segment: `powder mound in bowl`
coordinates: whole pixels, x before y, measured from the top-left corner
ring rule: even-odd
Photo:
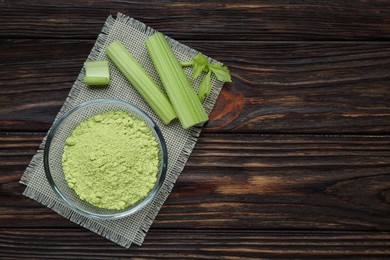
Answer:
[[[81,199],[99,208],[118,210],[122,210],[135,204],[147,196],[156,183],[158,175],[159,159],[159,153],[158,142],[146,123],[126,111],[108,111],[91,117],[80,123],[66,140],[62,160],[62,166],[66,181]]]

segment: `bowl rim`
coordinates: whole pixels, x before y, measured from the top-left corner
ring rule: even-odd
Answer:
[[[101,219],[110,220],[117,219],[132,215],[138,212],[144,208],[153,200],[165,181],[168,161],[168,155],[166,143],[161,131],[153,119],[142,110],[136,106],[122,100],[102,98],[103,99],[95,99],[86,101],[79,104],[67,111],[56,120],[49,131],[45,145],[43,157],[44,167],[46,177],[51,187],[55,193],[62,201],[67,206],[76,212],[86,217],[91,217],[97,219]],[[149,123],[150,129],[155,132],[156,135],[161,148],[162,158],[161,172],[160,176],[152,190],[149,193],[141,202],[125,211],[111,214],[99,214],[84,210],[76,206],[71,202],[67,200],[58,187],[53,179],[50,169],[49,162],[49,152],[51,143],[59,127],[64,121],[66,118],[80,109],[95,104],[101,104],[103,103],[114,103],[123,105],[129,108]]]

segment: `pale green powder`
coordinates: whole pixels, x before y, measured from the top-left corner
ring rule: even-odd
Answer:
[[[67,139],[62,158],[62,167],[68,184],[78,195],[81,199],[95,206],[102,208],[120,210],[130,206],[147,196],[156,183],[159,163],[159,153],[157,140],[145,123],[125,111],[108,111],[89,118],[78,125]]]

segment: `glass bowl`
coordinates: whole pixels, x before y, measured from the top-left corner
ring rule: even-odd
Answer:
[[[167,151],[165,142],[162,134],[160,130],[153,120],[144,112],[138,108],[128,103],[122,101],[111,99],[98,99],[88,101],[78,105],[65,113],[56,121],[48,135],[44,151],[44,167],[47,179],[51,187],[61,200],[69,207],[75,211],[85,216],[100,219],[115,219],[125,217],[134,214],[142,209],[153,200],[161,187],[165,179],[167,167]],[[80,199],[78,195],[68,185],[63,172],[61,160],[67,137],[69,136],[77,125],[88,118],[101,113],[114,110],[127,111],[147,124],[156,138],[159,148],[159,166],[157,180],[155,185],[144,199],[134,205],[122,210],[112,210],[99,208]]]

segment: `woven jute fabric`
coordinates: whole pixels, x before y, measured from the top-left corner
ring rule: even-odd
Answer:
[[[126,248],[130,247],[132,243],[141,245],[149,228],[172,189],[177,178],[182,171],[195,145],[201,131],[201,126],[193,127],[186,130],[181,127],[180,123],[176,120],[167,126],[163,124],[142,98],[110,61],[110,68],[111,80],[108,88],[89,88],[82,83],[86,71],[82,69],[55,121],[59,119],[61,115],[73,107],[88,100],[104,98],[111,98],[126,101],[138,107],[147,113],[159,126],[166,141],[168,153],[168,168],[166,180],[155,199],[141,211],[131,216],[114,220],[100,220],[86,217],[77,213],[62,203],[50,187],[45,175],[43,164],[43,151],[45,144],[46,136],[43,140],[37,152],[32,159],[20,182],[26,185],[25,195],[50,208],[64,217]],[[160,79],[148,55],[144,40],[157,31],[136,20],[118,12],[116,19],[109,15],[89,55],[87,60],[109,60],[104,49],[114,40],[119,39],[157,83],[162,86]],[[179,61],[191,61],[199,52],[167,37],[168,41]],[[214,105],[223,83],[212,77],[212,92],[203,104],[208,114]],[[185,68],[185,72],[196,91],[203,77],[193,80],[192,68]],[[213,59],[209,58],[209,62],[216,63]]]

